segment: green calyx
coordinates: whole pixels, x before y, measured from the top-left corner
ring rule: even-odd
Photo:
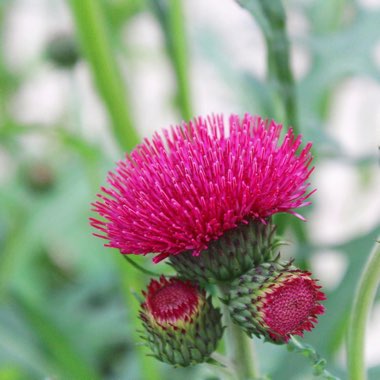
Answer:
[[[229,282],[237,278],[259,264],[273,259],[275,248],[280,244],[279,240],[275,238],[275,227],[269,220],[267,224],[252,220],[247,224],[241,224],[235,228],[227,231],[217,240],[210,242],[208,249],[204,250],[197,256],[193,256],[191,251],[187,251],[181,254],[170,257],[170,263],[182,278],[192,279],[196,278],[198,282],[206,283]]]
[[[146,342],[154,357],[163,362],[176,366],[184,367],[200,363],[205,362],[216,349],[217,345],[223,334],[223,329],[221,321],[221,313],[218,308],[214,308],[211,301],[211,296],[203,300],[199,305],[197,312],[190,318],[181,322],[180,325],[176,324],[167,324],[163,325],[156,322],[148,315],[146,310],[143,309],[140,314],[145,331],[142,337]]]
[[[267,262],[260,265],[243,275],[239,278],[232,282],[226,302],[228,306],[233,322],[238,325],[250,336],[254,335],[259,338],[263,337],[267,340],[273,341],[269,333],[262,314],[263,299],[265,298],[266,292],[270,288],[275,286],[281,276],[280,273],[289,270],[294,269],[290,263],[284,264],[279,262],[278,258],[272,262]]]

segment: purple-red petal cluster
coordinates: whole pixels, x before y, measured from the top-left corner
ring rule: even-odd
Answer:
[[[119,249],[122,254],[137,254],[158,253],[154,261],[189,250],[196,254],[207,248],[210,241],[218,239],[224,232],[252,219],[257,219],[265,222],[266,218],[278,212],[292,213],[300,217],[294,210],[309,204],[308,179],[313,168],[309,168],[312,159],[309,142],[300,152],[301,136],[295,136],[290,129],[280,143],[281,125],[246,114],[242,120],[236,115],[230,116],[227,129],[222,116],[200,117],[189,123],[163,131],[163,136],[155,134],[151,141],[147,139],[122,161],[118,163],[115,172],[109,173],[108,180],[109,186],[102,188],[102,194],[98,194],[99,200],[93,204],[94,210],[101,216],[100,220],[91,218],[91,224],[101,232],[97,235],[110,241],[105,245]]]
[[[269,329],[269,333],[273,340],[278,340],[281,336],[281,340],[288,341],[290,335],[298,335],[303,336],[304,331],[310,331],[317,322],[317,316],[324,313],[325,308],[319,302],[326,299],[325,294],[318,289],[322,288],[310,277],[311,273],[307,272],[295,271],[291,277],[278,284],[274,284],[272,290],[264,296],[263,305],[260,311],[263,315],[263,320]],[[296,273],[297,277],[293,277]]]
[[[147,292],[143,292],[146,299],[142,307],[158,324],[175,324],[181,321],[189,321],[198,312],[198,308],[201,298],[204,299],[204,292],[200,290],[197,286],[188,281],[183,281],[176,278],[167,279],[162,275],[159,280],[152,280],[149,285]]]

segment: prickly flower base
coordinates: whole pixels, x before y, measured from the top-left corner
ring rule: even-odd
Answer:
[[[324,307],[318,302],[325,299],[325,295],[321,291],[315,280],[310,277],[311,273],[302,271],[288,263],[282,263],[277,260],[270,263],[263,263],[245,274],[233,282],[229,293],[228,306],[233,320],[251,336],[263,337],[275,343],[286,343],[292,335],[303,335],[304,330],[310,331],[317,321],[317,314],[324,314]]]
[[[143,293],[146,299],[141,308],[140,317],[145,328],[145,333],[143,337],[147,342],[154,356],[161,361],[177,366],[186,366],[206,361],[215,350],[218,342],[222,336],[223,330],[221,323],[221,312],[212,306],[211,297],[207,298],[205,292],[193,283],[175,278],[167,279],[162,276],[159,281],[153,279],[148,287],[148,291]]]
[[[189,251],[176,255],[170,257],[170,263],[181,277],[191,279],[195,278],[199,281],[204,282],[209,282],[232,281],[255,266],[263,262],[272,260],[275,248],[279,245],[279,240],[274,238],[275,226],[268,220],[266,224],[259,221],[252,220],[246,224],[241,223],[239,226],[224,233],[218,240],[212,241],[207,249],[203,251],[198,255],[194,255]]]

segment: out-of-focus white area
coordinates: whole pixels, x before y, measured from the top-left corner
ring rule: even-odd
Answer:
[[[316,278],[318,278],[323,284],[325,288],[332,290],[338,286],[343,277],[348,265],[347,259],[342,253],[342,252],[330,250],[324,250],[317,252],[317,254],[311,257],[311,264],[313,267],[313,272]]]
[[[354,236],[362,234],[374,227],[379,220],[380,210],[380,201],[379,197],[380,179],[375,166],[368,174],[368,179],[361,178],[350,166],[332,161],[328,161],[319,163],[315,174],[313,184],[317,188],[317,192],[314,197],[314,202],[316,206],[313,218],[309,221],[313,239],[317,243],[337,243],[345,241],[348,236]],[[364,186],[363,181],[366,180],[370,183]]]
[[[354,78],[348,79],[340,85],[335,94],[332,102],[330,123],[332,126],[330,133],[350,156],[363,156],[367,155],[376,148],[376,144],[380,141],[380,112],[379,104],[380,94],[380,83],[374,81],[368,78]]]
[[[137,57],[132,59],[128,63],[128,67],[125,67],[126,75],[129,79],[128,85],[131,90],[131,98],[135,119],[139,129],[140,135],[145,136],[151,135],[156,129],[157,122],[164,126],[174,122],[177,119],[172,104],[170,104],[171,95],[175,90],[175,79],[166,58],[162,53],[165,46],[165,42],[162,34],[152,15],[148,14],[144,14],[136,17],[124,28],[124,38],[132,57]],[[134,75],[128,77],[128,69],[132,70]]]
[[[246,70],[253,73],[260,78],[264,78],[266,73],[266,61],[265,42],[257,24],[253,21],[249,13],[238,8],[234,2],[228,1],[210,0],[206,2],[199,0],[189,2],[185,2],[186,10],[186,15],[191,15],[187,21],[190,34],[194,34],[198,30],[211,30],[223,42],[224,52],[234,67],[238,70]]]
[[[69,13],[63,2],[47,0],[15,0],[5,25],[5,38],[3,46],[9,67],[16,73],[25,74],[28,78],[13,100],[12,111],[16,119],[26,123],[47,126],[67,122],[63,115],[65,108],[80,104],[81,132],[90,139],[106,145],[111,152],[113,148],[112,140],[107,131],[107,118],[91,81],[91,76],[85,63],[80,63],[72,73],[62,72],[47,64],[40,65],[35,71],[47,42],[55,33],[72,28]],[[236,71],[246,70],[263,79],[266,73],[266,54],[264,41],[259,29],[247,13],[230,0],[193,0],[186,2],[186,17],[188,33],[190,37],[190,61],[193,105],[196,114],[244,112],[237,97],[214,67],[199,54],[200,48],[194,45],[192,37],[209,29],[222,42],[223,49],[220,53]],[[318,190],[313,197],[315,209],[308,223],[315,243],[320,244],[338,243],[371,230],[380,220],[380,182],[379,167],[374,164],[369,170],[366,177],[361,176],[350,165],[329,160],[320,160],[311,181]],[[171,102],[175,89],[174,77],[164,52],[164,40],[156,21],[150,14],[142,14],[135,18],[123,31],[126,49],[130,49],[130,53],[120,58],[126,78],[135,120],[141,136],[150,136],[154,131],[181,121]],[[360,157],[376,154],[380,141],[380,85],[369,78],[350,78],[341,83],[333,95],[331,110],[328,122],[328,134],[336,140],[349,157]],[[316,274],[326,286],[333,288],[338,284],[346,268],[345,258],[338,252],[327,251],[311,260]],[[371,318],[367,344],[367,360],[370,365],[380,364],[380,308],[378,307]],[[310,68],[311,58],[306,48],[295,44],[292,48],[292,65],[297,78],[303,78]],[[308,32],[307,20],[297,13],[290,13],[288,29],[291,37]],[[27,136],[25,140],[25,149],[36,155],[49,148],[49,142],[42,138]],[[0,181],[7,177],[6,169],[13,170],[9,160],[0,150]],[[380,0],[361,0],[366,7],[380,7]],[[374,51],[374,58],[380,68],[380,41]]]
[[[29,124],[50,125],[57,122],[66,109],[68,99],[70,95],[69,80],[68,76],[63,72],[58,71],[50,66],[44,65],[30,79],[26,81],[21,89],[14,98],[11,107],[18,120],[23,123]],[[48,112],[40,112],[45,109]]]
[[[370,9],[379,9],[380,7],[380,0],[360,0],[359,2],[364,6]]]

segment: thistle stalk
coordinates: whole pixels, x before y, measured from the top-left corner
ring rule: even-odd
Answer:
[[[233,323],[230,316],[228,307],[224,306],[224,322],[227,327],[225,338],[227,342],[226,346],[228,351],[228,357],[234,366],[234,370],[237,380],[253,380],[259,377],[258,366],[254,351],[253,342],[244,332],[241,328]],[[223,285],[218,285],[223,298],[227,297],[228,289]]]
[[[274,90],[275,94],[275,107],[279,104],[287,125],[290,125],[296,133],[299,133],[296,87],[290,64],[290,45],[286,30],[286,14],[281,0],[274,0],[270,1],[264,0],[237,0],[237,2],[253,16],[259,25],[263,33],[266,42],[267,52],[268,81]]]
[[[368,320],[368,316],[373,304],[377,287],[378,287],[380,279],[380,235],[377,241],[376,241],[360,278],[352,306],[351,316],[349,324],[347,342],[347,350],[348,376],[349,380],[364,380],[367,378],[365,368],[364,349],[366,325]]]
[[[121,72],[115,58],[110,37],[108,33],[108,27],[101,4],[97,1],[85,0],[79,1],[71,0],[69,3],[73,14],[79,38],[91,70],[100,95],[102,98],[111,121],[112,130],[117,142],[123,150],[131,150],[140,140],[138,135],[134,128],[131,112],[131,107],[128,103],[125,87]]]

